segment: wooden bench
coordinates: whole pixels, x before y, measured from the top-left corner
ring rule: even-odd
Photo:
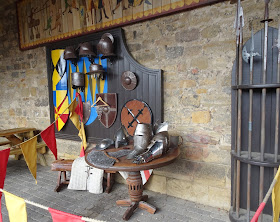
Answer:
[[[39,161],[41,165],[46,166],[47,166],[47,164],[45,158],[43,154],[47,153],[46,152],[46,144],[44,142],[40,142],[36,144],[36,148],[38,156]],[[17,159],[17,161],[20,157],[21,154],[22,156],[22,151],[20,147],[15,147],[17,148],[12,148],[10,151],[10,155],[15,155],[15,159]]]
[[[74,160],[70,160],[60,159],[61,160],[56,160],[52,163],[51,168],[52,171],[58,171],[58,176],[57,185],[54,190],[55,192],[59,192],[63,185],[68,185],[69,183],[69,178],[67,178],[66,171],[71,172],[72,166]],[[107,174],[106,180],[104,177],[104,182],[106,183],[106,187],[105,191],[106,193],[110,193],[111,190],[114,183],[114,174],[117,172],[113,171],[105,171],[103,172]],[[62,178],[63,175],[63,180]]]

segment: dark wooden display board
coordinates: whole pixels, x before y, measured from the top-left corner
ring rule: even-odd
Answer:
[[[231,131],[232,135],[232,153],[234,158],[241,161],[240,188],[240,208],[246,209],[247,197],[247,172],[248,164],[252,165],[251,174],[251,210],[256,211],[259,205],[259,193],[260,187],[259,183],[260,179],[260,166],[264,166],[264,195],[266,194],[273,179],[273,169],[279,165],[280,159],[278,155],[278,162],[274,163],[275,118],[275,110],[280,108],[275,106],[276,96],[276,88],[280,87],[277,83],[277,66],[278,50],[276,47],[272,48],[278,36],[278,30],[270,27],[268,31],[268,45],[267,68],[267,73],[266,84],[263,84],[262,73],[263,75],[263,51],[264,31],[263,29],[254,34],[255,52],[258,52],[261,56],[254,57],[253,85],[250,85],[250,63],[243,62],[243,72],[242,85],[236,87],[235,63],[232,72],[232,127]],[[236,143],[236,119],[237,113],[236,104],[237,88],[242,88],[241,121],[241,155],[239,158],[234,151]],[[264,161],[260,161],[261,125],[262,88],[267,88],[266,99],[265,130],[265,157]],[[249,124],[249,88],[253,89],[253,109],[252,124]],[[248,159],[248,132],[250,125],[252,128],[252,159]],[[264,214],[272,214],[272,207],[271,200],[269,200],[264,209]],[[249,39],[244,46],[246,47],[248,52],[250,52],[251,44],[251,39]],[[233,160],[232,163],[232,189],[233,187],[234,179]],[[278,154],[280,150],[278,146]],[[278,136],[280,140],[280,134]]]
[[[107,73],[104,74],[108,76],[108,93],[117,93],[117,97],[118,111],[115,123],[108,129],[101,124],[97,118],[89,125],[85,126],[87,141],[92,143],[97,142],[104,138],[109,138],[113,139],[115,133],[121,125],[120,120],[121,109],[126,102],[133,99],[138,99],[147,103],[152,111],[153,121],[162,121],[163,117],[162,112],[163,108],[162,93],[162,71],[147,68],[141,65],[134,60],[128,51],[124,39],[124,33],[122,29],[112,29],[114,30],[105,31],[112,34],[115,40],[114,45],[114,52],[116,56],[111,62],[107,61]],[[94,51],[96,52],[96,47],[101,37],[106,32],[99,32],[101,33],[92,34],[48,45],[46,50],[48,74],[49,95],[50,113],[50,121],[54,122],[54,112],[52,84],[52,75],[54,68],[51,58],[51,51],[57,49],[64,49],[68,46],[73,46],[77,47],[79,43],[86,42],[90,42],[93,46]],[[56,133],[57,138],[80,141],[77,130],[72,123],[69,118],[62,130]],[[136,89],[129,91],[124,89],[121,83],[121,76],[124,71],[132,71],[137,77],[138,82]]]

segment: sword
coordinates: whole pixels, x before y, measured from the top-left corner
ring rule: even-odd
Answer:
[[[250,85],[254,84],[253,83],[253,68],[254,56],[260,56],[259,52],[254,52],[254,37],[252,23],[250,23],[251,31],[251,46],[250,53],[247,52],[246,47],[243,48],[242,55],[243,59],[246,63],[250,62]],[[252,143],[252,127],[253,97],[253,89],[249,89],[249,117],[248,136],[248,159],[251,159]],[[247,221],[250,221],[250,205],[251,185],[251,164],[248,164],[247,175]]]
[[[136,119],[137,123],[140,123],[136,118],[135,116],[129,108],[125,105],[124,107],[128,110],[128,114],[129,113],[132,115],[133,119]],[[138,116],[137,115],[137,117],[138,117]]]
[[[279,143],[278,139],[279,131],[279,104],[280,90],[278,87],[276,90],[276,112],[275,123],[276,121],[275,128],[275,143],[274,152],[275,156],[274,157],[274,161],[277,162],[278,152],[278,147]],[[272,47],[277,47],[278,49],[278,66],[277,79],[277,83],[279,83],[280,81],[280,25],[279,23],[278,34],[278,39],[275,39],[275,45]],[[274,174],[276,174],[277,170],[277,168],[274,168]]]
[[[143,111],[145,107],[145,104],[144,107],[140,110],[138,110],[138,113],[130,123],[128,123],[128,128],[131,127],[133,126],[131,125],[135,122],[133,121],[138,121],[136,122],[140,123],[137,118],[138,118],[139,115],[144,113],[143,112]]]
[[[267,65],[267,56],[268,36],[268,23],[273,20],[269,18],[269,9],[268,5],[270,1],[271,0],[264,0],[265,4],[264,20],[260,21],[265,24],[264,25],[264,33],[263,54],[263,68],[262,83],[266,85]],[[261,112],[261,128],[260,153],[260,161],[262,162],[264,161],[265,141],[265,135],[266,131],[265,129],[266,119],[265,121],[266,109],[265,105],[266,103],[266,88],[262,88]],[[259,203],[261,203],[263,199],[264,179],[264,167],[260,165],[260,181],[259,185],[260,189],[259,194]],[[260,216],[262,222],[262,213]]]
[[[243,9],[242,9],[240,0],[238,0],[237,5],[237,10],[235,22],[236,34],[236,85],[241,85],[242,83],[242,56],[243,34],[243,30],[244,22]],[[235,151],[238,157],[239,155],[240,157],[241,149],[241,103],[242,91],[243,90],[239,89],[238,90],[235,107],[236,107],[236,114],[237,112],[236,120],[235,147]],[[235,160],[234,165],[234,178],[233,201],[233,206],[235,206],[236,214],[237,218],[239,218],[240,200],[240,160]]]

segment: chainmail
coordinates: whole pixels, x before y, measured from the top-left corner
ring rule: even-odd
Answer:
[[[87,156],[87,161],[97,167],[104,168],[113,166],[116,161],[115,160],[108,157],[107,157],[103,151],[98,151],[92,150]],[[108,155],[113,157],[118,158],[124,156],[125,156],[132,151],[130,150],[119,150],[121,151],[113,152],[108,152]]]

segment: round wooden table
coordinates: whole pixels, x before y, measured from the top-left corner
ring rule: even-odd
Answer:
[[[109,167],[105,167],[95,166],[94,163],[87,162],[87,158],[88,152],[85,156],[85,159],[88,164],[94,167],[105,170],[110,171],[124,171],[128,172],[128,177],[126,180],[128,187],[129,199],[120,200],[116,201],[116,205],[125,206],[129,207],[125,212],[123,216],[123,220],[128,220],[131,216],[136,208],[139,208],[145,210],[150,213],[154,215],[156,208],[150,204],[147,203],[148,195],[143,195],[143,189],[142,178],[139,171],[153,169],[165,166],[171,163],[179,156],[180,152],[178,147],[174,148],[170,148],[168,153],[159,158],[155,159],[150,162],[141,164],[135,164],[130,160],[126,159],[126,156],[118,158],[119,162],[116,162],[113,166]],[[126,147],[106,149],[106,152],[111,152],[118,151],[122,149],[128,149],[128,148],[132,149],[132,146],[126,146]]]

